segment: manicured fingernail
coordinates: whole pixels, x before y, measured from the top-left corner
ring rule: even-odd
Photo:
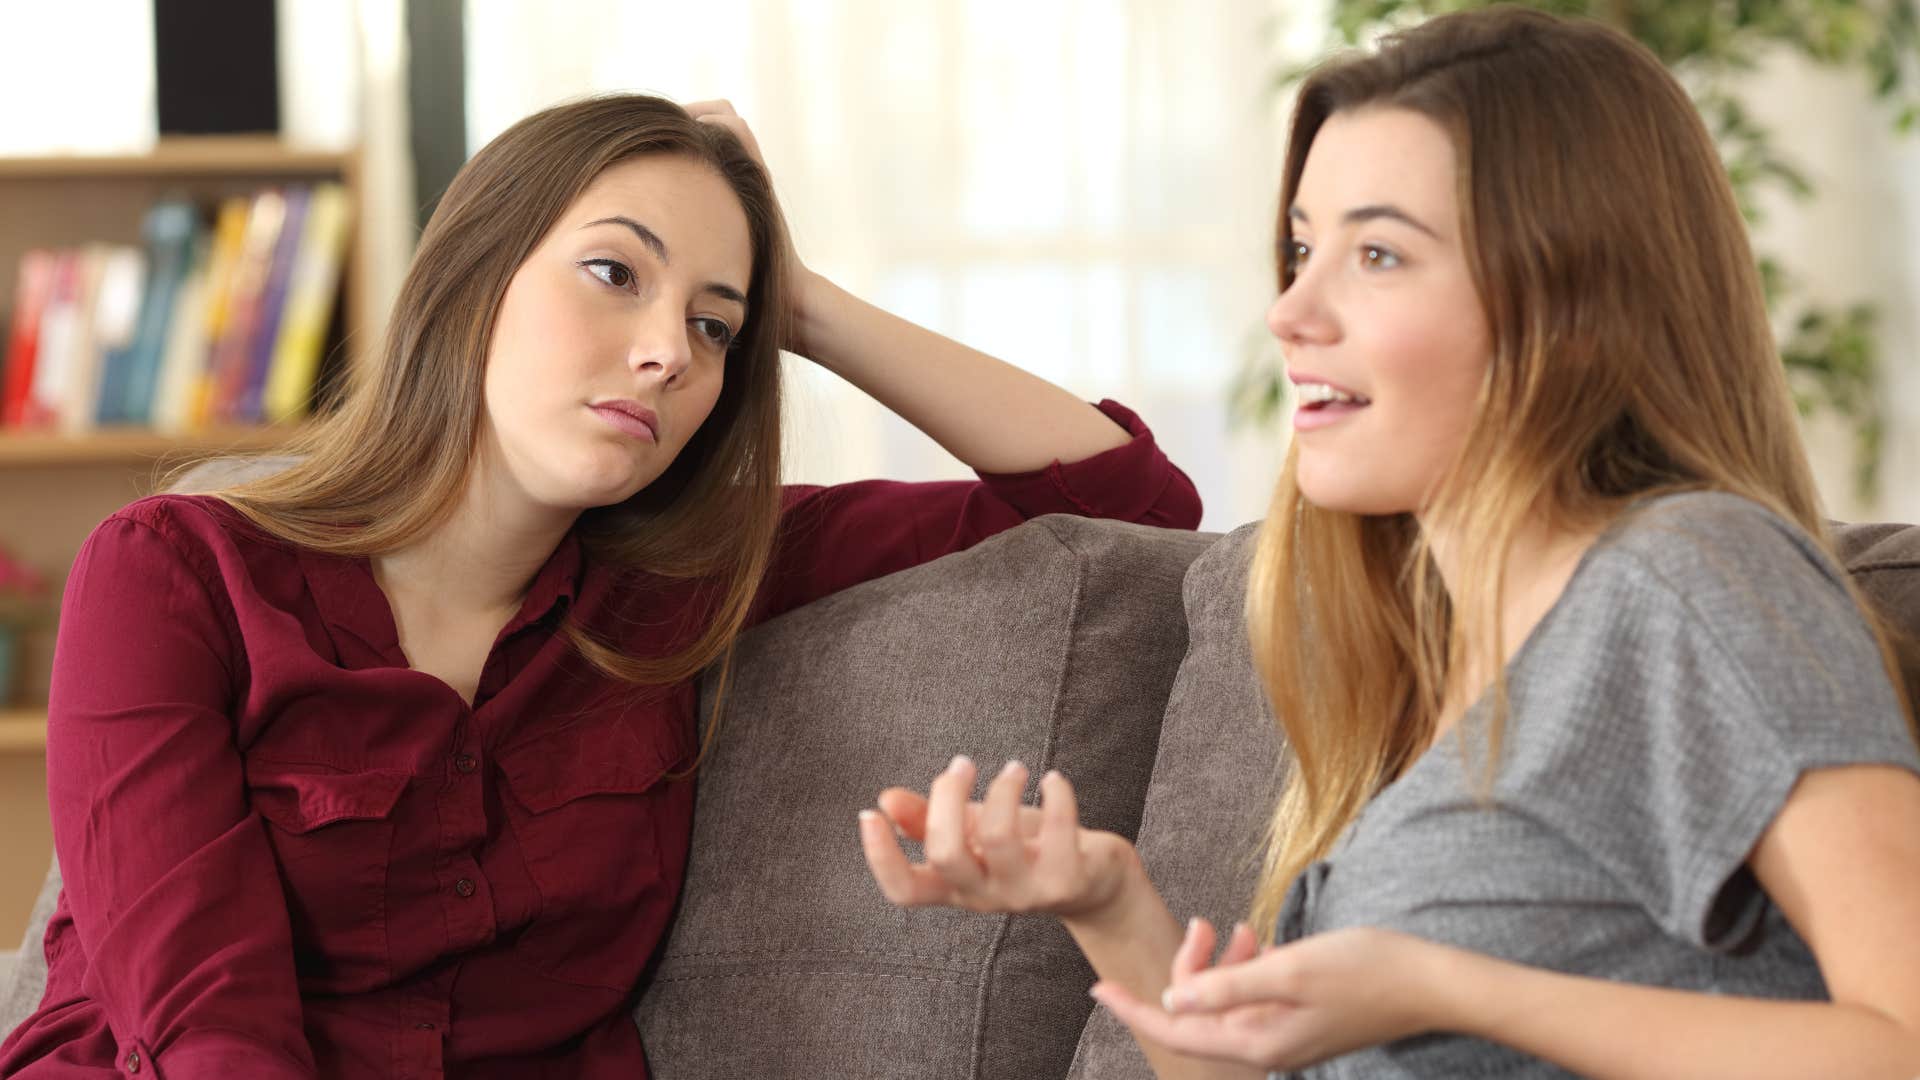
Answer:
[[[1025,767],[1019,760],[1015,759],[1007,762],[1003,767],[1002,774],[1010,773],[1017,770],[1021,771],[1025,771]]]
[[[863,824],[877,820],[879,816],[877,812],[871,809],[864,809],[859,812],[858,817],[859,821]]]
[[[1065,776],[1057,769],[1051,769],[1043,776],[1043,780],[1063,780]]]
[[[1162,995],[1162,1001],[1163,1009],[1170,1014],[1185,1011],[1197,1004],[1197,995],[1190,989],[1169,987]]]
[[[950,762],[948,768],[948,772],[957,771],[965,767],[970,767],[972,763],[971,759],[967,756],[963,754],[958,754]]]

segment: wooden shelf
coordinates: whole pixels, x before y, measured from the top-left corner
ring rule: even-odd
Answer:
[[[0,709],[0,754],[13,753],[41,753],[45,752],[47,716],[44,708],[31,709]]]
[[[0,431],[0,467],[124,464],[142,464],[176,455],[191,456],[218,452],[269,449],[284,444],[297,430],[286,425],[210,429],[176,435],[164,434],[145,429],[106,429],[79,435],[38,432]]]
[[[162,138],[150,153],[110,155],[56,155],[0,158],[0,179],[56,179],[82,177],[229,176],[298,176],[345,173],[353,167],[353,154],[294,147],[272,137],[244,136],[201,136]]]

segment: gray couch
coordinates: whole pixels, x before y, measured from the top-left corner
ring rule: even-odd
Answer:
[[[657,1075],[666,1080],[715,1077],[1148,1078],[1151,1074],[1125,1031],[1084,994],[1092,973],[1053,920],[891,909],[870,882],[856,844],[855,814],[888,784],[923,785],[958,751],[991,768],[1014,757],[1041,771],[1057,766],[1077,783],[1086,821],[1137,837],[1146,864],[1175,911],[1229,922],[1245,913],[1261,826],[1278,788],[1278,744],[1252,675],[1240,613],[1252,527],[1222,537],[1049,516],[943,560],[848,590],[768,623],[745,637],[718,747],[701,772],[692,858],[679,916],[636,1012]],[[1920,527],[1849,526],[1839,536],[1849,566],[1862,586],[1920,641]],[[38,932],[31,930],[15,988],[0,995],[0,1032],[8,1029],[38,996]],[[1920,692],[1920,649],[1904,654],[1907,683]]]

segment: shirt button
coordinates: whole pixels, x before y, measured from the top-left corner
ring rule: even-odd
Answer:
[[[467,878],[461,878],[456,881],[453,887],[456,894],[464,899],[473,896],[476,890],[476,886],[472,880]]]
[[[420,1022],[415,1025],[416,1030],[425,1031],[431,1031],[435,1030],[435,1024],[428,1022]]]
[[[138,1049],[130,1050],[127,1056],[125,1065],[127,1070],[130,1074],[138,1074],[141,1070],[142,1062]]]
[[[478,759],[472,754],[460,754],[454,758],[454,764],[458,771],[464,774],[472,774],[478,766]]]

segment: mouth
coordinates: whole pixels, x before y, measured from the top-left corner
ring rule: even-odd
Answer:
[[[658,443],[659,422],[657,415],[650,409],[634,401],[622,399],[595,403],[589,406],[604,422],[622,433],[645,442]]]
[[[1295,416],[1295,430],[1308,431],[1330,425],[1371,405],[1369,398],[1325,382],[1303,380],[1296,384],[1296,398],[1299,404]]]

